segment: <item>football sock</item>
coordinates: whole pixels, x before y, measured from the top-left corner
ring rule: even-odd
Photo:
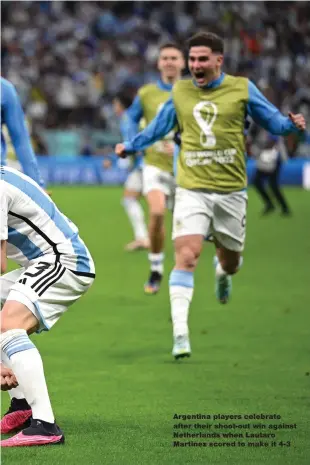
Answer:
[[[173,270],[170,275],[169,284],[169,288],[171,308],[171,314],[173,326],[173,333],[174,337],[182,335],[188,335],[188,317],[190,304],[192,300],[194,288],[194,279],[193,272],[178,270]]]
[[[26,400],[32,409],[32,414],[33,418],[45,421],[50,423],[54,423],[54,417],[50,401],[44,374],[42,359],[37,349],[33,343],[29,338],[25,330],[18,329],[9,330],[1,334],[1,348],[10,360],[10,367],[13,371],[18,381],[20,389],[25,395]]]
[[[162,252],[160,253],[150,253],[149,252],[148,257],[150,264],[151,270],[152,272],[155,271],[161,274],[162,275],[164,271],[164,262],[163,264],[164,258],[164,253]]]
[[[148,237],[147,227],[146,226],[144,216],[144,212],[141,205],[140,205],[139,201],[133,198],[124,198],[122,203],[127,214],[133,229],[135,238],[137,240],[146,240]]]

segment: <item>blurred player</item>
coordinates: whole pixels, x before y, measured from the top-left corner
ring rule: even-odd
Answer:
[[[35,345],[28,337],[32,333],[50,329],[67,309],[85,293],[93,282],[95,274],[93,261],[84,243],[79,236],[77,227],[59,211],[55,204],[39,185],[27,176],[11,168],[1,167],[0,192],[1,215],[0,219],[1,259],[1,273],[5,273],[7,256],[22,267],[0,277],[0,295],[3,306],[1,313],[1,359],[6,367],[12,370],[20,386],[10,391],[11,403],[9,410],[1,420],[1,433],[8,433],[24,426],[25,422],[32,416],[31,425],[9,439],[1,441],[1,447],[8,447],[53,444],[64,443],[64,434],[56,424],[47,389],[41,356]]]
[[[36,158],[32,148],[29,133],[25,123],[25,119],[18,95],[13,85],[5,79],[1,77],[1,164],[5,166],[6,162],[7,147],[2,130],[2,125],[6,125],[13,145],[16,153],[17,158],[20,163],[24,173],[29,176],[40,185],[43,186],[44,184],[40,174]]]
[[[282,215],[287,216],[291,214],[291,211],[285,198],[280,188],[279,178],[282,164],[287,158],[287,153],[283,141],[277,136],[270,134],[263,134],[266,136],[263,143],[264,147],[260,152],[256,161],[256,167],[257,167],[253,183],[256,189],[263,201],[265,206],[262,214],[265,215],[269,214],[275,211],[275,206],[271,197],[266,189],[265,184],[268,183],[275,198],[281,209]]]
[[[302,115],[290,114],[289,118],[282,115],[260,92],[252,82],[243,77],[233,77],[222,72],[223,56],[223,40],[213,33],[198,33],[189,40],[189,53],[188,66],[192,75],[192,79],[178,81],[173,88],[172,97],[164,106],[153,122],[133,139],[117,146],[116,153],[120,156],[126,155],[126,151],[142,150],[167,134],[177,123],[180,129],[181,147],[178,159],[177,184],[173,222],[173,235],[175,251],[175,266],[170,276],[170,297],[174,339],[173,354],[176,358],[187,356],[191,354],[188,325],[188,315],[194,287],[194,273],[203,245],[204,239],[212,232],[216,249],[215,265],[216,293],[218,299],[222,304],[228,301],[231,291],[231,275],[237,272],[241,264],[241,253],[244,247],[247,198],[246,188],[247,182],[246,172],[244,128],[246,115],[249,114],[255,122],[274,134],[285,134],[305,129],[305,121]]]
[[[150,276],[144,288],[147,294],[154,294],[158,292],[164,271],[164,243],[165,239],[164,218],[167,202],[174,194],[175,184],[173,174],[174,128],[172,127],[170,132],[165,135],[162,140],[157,140],[155,144],[145,151],[143,170],[143,192],[147,200],[149,212],[149,227],[150,249],[149,257],[150,267]],[[180,77],[185,64],[182,50],[177,45],[168,43],[160,47],[159,57],[157,65],[161,76],[157,83],[148,84],[141,87],[136,98],[126,113],[136,125],[136,129],[142,117],[147,124],[149,124],[160,110],[165,102],[169,99],[173,85]]]
[[[131,251],[149,248],[149,242],[147,228],[145,222],[144,213],[139,201],[142,194],[142,167],[143,159],[142,154],[136,154],[131,157],[131,166],[130,171],[124,186],[123,200],[122,202],[131,224],[134,232],[135,240],[129,243],[125,248],[126,250]],[[131,120],[125,112],[132,102],[132,99],[125,94],[120,92],[115,97],[113,101],[114,112],[120,119],[120,129],[123,139],[131,139],[137,132],[133,126]]]

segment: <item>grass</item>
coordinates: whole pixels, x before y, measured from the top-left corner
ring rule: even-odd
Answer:
[[[2,464],[62,465],[193,465],[200,464],[223,465],[310,465],[309,341],[310,337],[309,288],[310,222],[310,193],[297,189],[288,189],[287,194],[294,212],[293,218],[283,218],[276,214],[267,218],[258,217],[261,205],[255,193],[250,190],[247,226],[247,239],[243,269],[234,279],[233,299],[227,306],[221,306],[216,302],[213,291],[212,245],[206,246],[195,276],[195,293],[190,314],[192,358],[179,363],[171,359],[172,342],[167,278],[173,265],[172,242],[167,239],[165,280],[158,296],[144,296],[142,287],[149,271],[146,253],[124,253],[123,246],[131,237],[131,231],[120,203],[121,189],[114,188],[60,187],[53,189],[53,197],[64,213],[79,225],[81,235],[91,250],[96,263],[97,278],[90,292],[68,311],[52,331],[33,338],[42,354],[51,398],[57,421],[66,433],[66,445],[61,447],[8,449],[2,450]],[[173,431],[183,433],[190,430],[173,428],[178,423],[198,423],[173,419],[174,414],[200,414],[212,415],[227,414],[279,414],[282,420],[258,421],[264,424],[296,423],[297,429],[275,431],[277,445],[265,447],[172,447]],[[215,442],[239,440],[239,439],[178,439],[182,441]],[[221,420],[225,424],[254,422],[249,420]],[[8,398],[3,394],[2,410],[8,407]],[[212,424],[212,432],[219,421],[199,421]],[[170,216],[166,223],[170,231]]]

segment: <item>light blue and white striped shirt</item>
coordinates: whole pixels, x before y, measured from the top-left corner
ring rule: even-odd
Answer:
[[[1,207],[0,230],[0,240],[7,240],[7,256],[19,264],[26,267],[36,261],[41,261],[44,255],[44,262],[52,262],[59,261],[66,267],[76,274],[88,276],[94,276],[95,272],[94,264],[91,256],[83,241],[79,236],[78,228],[60,211],[52,200],[38,184],[29,177],[12,168],[6,167],[1,167],[0,190]]]

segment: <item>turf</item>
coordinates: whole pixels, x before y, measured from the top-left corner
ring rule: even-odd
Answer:
[[[131,230],[120,204],[121,189],[117,188],[96,188],[61,187],[53,189],[53,197],[63,211],[77,224],[95,259],[97,271],[96,282],[87,295],[71,308],[51,332],[33,337],[44,358],[46,376],[57,421],[66,433],[66,445],[57,447],[2,450],[2,464],[45,465],[59,464],[116,465],[193,465],[197,464],[226,465],[310,465],[309,341],[310,337],[309,288],[310,222],[310,192],[288,189],[287,194],[294,212],[293,218],[283,218],[276,214],[267,218],[259,218],[261,204],[255,193],[250,191],[247,225],[247,241],[243,269],[234,279],[233,299],[227,306],[221,306],[215,301],[212,261],[213,245],[206,246],[195,276],[195,292],[190,317],[192,357],[182,362],[173,361],[171,355],[171,326],[169,314],[168,275],[173,263],[172,242],[168,239],[165,281],[158,296],[145,296],[142,291],[148,270],[146,253],[124,253],[123,246],[131,237]],[[197,423],[172,419],[175,414],[279,414],[282,420],[259,421],[265,425],[281,423],[297,424],[297,429],[276,432],[276,447],[172,447],[174,431],[189,431],[173,429],[174,424]],[[217,439],[178,439],[182,441],[212,442]],[[8,402],[4,393],[2,409],[6,409]],[[230,420],[221,423],[243,423]],[[170,216],[166,221],[170,230]]]

